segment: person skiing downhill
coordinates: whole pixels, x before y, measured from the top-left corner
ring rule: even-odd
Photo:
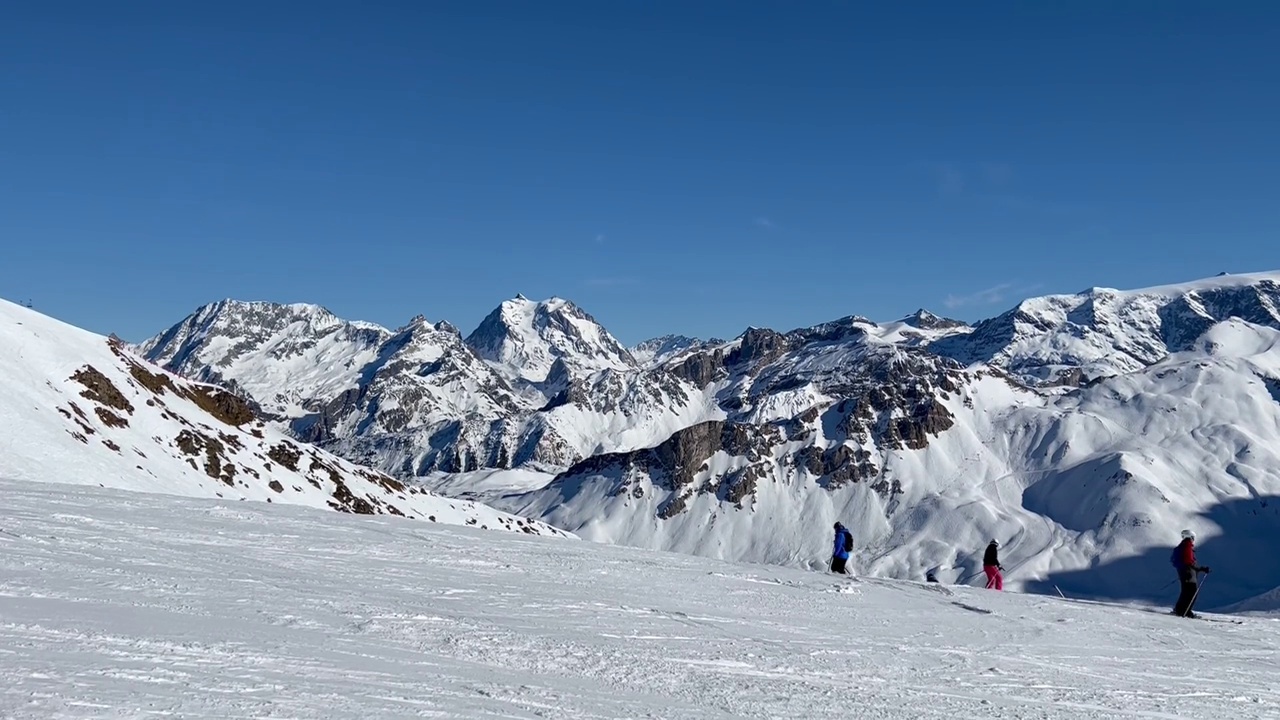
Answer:
[[[983,569],[987,578],[987,589],[1003,590],[1003,580],[1001,572],[1003,569],[999,562],[998,553],[999,544],[997,540],[993,539],[987,547],[983,559]]]
[[[840,522],[834,522],[835,535],[830,569],[833,573],[848,574],[846,565],[852,546],[852,534]]]
[[[1210,573],[1210,568],[1206,566],[1198,566],[1194,548],[1195,533],[1190,530],[1182,530],[1182,539],[1172,552],[1171,561],[1177,571],[1181,589],[1173,611],[1174,615],[1190,618],[1198,617],[1193,611],[1193,606],[1198,596],[1199,572]]]

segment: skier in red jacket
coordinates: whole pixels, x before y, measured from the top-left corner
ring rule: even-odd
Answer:
[[[1183,530],[1182,535],[1182,540],[1174,549],[1171,558],[1171,562],[1177,570],[1181,586],[1180,594],[1173,610],[1173,614],[1183,617],[1197,618],[1192,609],[1198,594],[1198,572],[1208,573],[1211,569],[1206,566],[1198,566],[1194,548],[1195,533],[1190,530]]]

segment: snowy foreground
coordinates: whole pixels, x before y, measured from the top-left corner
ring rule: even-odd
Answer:
[[[1279,621],[1265,616],[1243,617],[1241,624],[1176,619],[1155,611],[983,590],[835,576],[573,541],[260,503],[183,498],[76,486],[0,480],[5,503],[0,523],[0,718],[732,718],[1256,718],[1280,716]]]

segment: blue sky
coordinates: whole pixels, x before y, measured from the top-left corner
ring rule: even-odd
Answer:
[[[954,3],[611,2],[113,3],[55,1],[8,6],[0,35],[0,294],[91,330],[142,340],[207,302],[227,297],[322,304],[342,316],[398,326],[419,312],[469,330],[500,301],[516,294],[574,299],[626,343],[669,332],[730,338],[751,325],[789,329],[855,313],[888,321],[922,307],[970,320],[997,314],[1024,296],[1101,286],[1140,287],[1213,275],[1280,268],[1280,5],[1200,2]]]

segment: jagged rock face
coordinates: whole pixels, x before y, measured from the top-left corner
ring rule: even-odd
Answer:
[[[709,421],[680,430],[654,449],[594,456],[568,469],[555,480],[560,487],[576,487],[595,482],[616,482],[614,493],[631,493],[638,497],[655,490],[668,495],[657,511],[661,519],[669,519],[686,510],[695,493],[716,493],[726,505],[740,508],[753,500],[760,480],[796,472],[817,486],[832,490],[851,483],[865,483],[886,498],[902,492],[898,482],[883,479],[877,457],[889,450],[920,450],[955,423],[947,404],[970,377],[953,361],[920,351],[866,345],[858,333],[833,332],[832,325],[786,335],[753,329],[743,336],[741,346],[722,359],[717,351],[683,360],[677,368],[702,363],[733,374],[721,392],[722,404],[728,408],[728,421]],[[789,407],[778,398],[793,395],[800,404]],[[855,338],[853,343],[832,342],[832,337]],[[716,455],[724,460],[717,468],[709,464]],[[806,338],[819,339],[803,345]]]
[[[605,454],[589,458],[570,468],[548,486],[547,492],[567,493],[566,487],[602,475],[620,478],[609,491],[613,495],[630,494],[638,498],[655,489],[664,490],[666,497],[658,509],[658,518],[667,519],[684,512],[691,496],[701,493],[719,494],[727,502],[739,507],[752,492],[757,481],[768,474],[774,463],[766,451],[781,437],[777,427],[708,421],[678,431],[657,447],[628,453]],[[728,473],[712,472],[709,462],[717,453],[743,458],[748,462]]]
[[[531,410],[500,375],[465,346],[455,329],[418,321],[400,331],[385,343],[376,361],[364,367],[359,385],[317,408],[313,414],[294,420],[293,431],[300,437],[403,476],[422,475],[436,471],[462,472],[484,467],[498,467],[516,457],[527,463],[560,465],[576,459],[552,433],[537,433],[509,420]]]
[[[722,379],[726,376],[724,354],[719,349],[705,352],[698,352],[685,359],[667,366],[668,371],[675,376],[687,380],[700,388]]]
[[[732,367],[746,365],[767,363],[779,357],[791,349],[792,343],[789,338],[780,333],[769,329],[751,328],[744,333],[739,340],[738,346],[730,351],[725,358],[725,365]]]
[[[619,413],[630,416],[654,406],[683,406],[689,402],[691,386],[665,369],[625,373],[608,370],[583,378],[568,381],[565,389],[543,408],[544,411],[571,404],[579,409],[598,414]]]
[[[456,328],[446,322],[432,324],[420,315],[395,332],[360,323],[346,323],[317,307],[225,302],[207,307],[140,347],[149,357],[168,364],[169,369],[203,379],[214,379],[244,395],[247,401],[302,439],[402,476],[487,466],[485,458],[507,455],[535,463],[568,464],[577,458],[551,430],[538,432],[507,421],[533,410],[531,402],[517,394],[507,381],[465,344]]]

